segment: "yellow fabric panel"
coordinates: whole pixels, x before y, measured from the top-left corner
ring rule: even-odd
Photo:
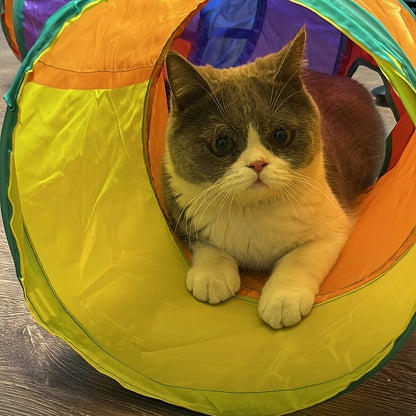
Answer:
[[[86,303],[82,306],[86,311],[99,295],[101,286],[112,285],[118,277],[113,275],[120,273],[126,285],[134,283],[136,268],[144,269],[144,264],[155,264],[165,269],[159,259],[162,254],[169,266],[183,268],[185,264],[178,252],[154,197],[143,159],[142,130],[143,104],[148,87],[147,83],[126,87],[121,90],[95,90],[85,91],[57,90],[28,83],[21,94],[19,120],[15,133],[15,154],[23,217],[46,274],[55,279],[53,284],[59,296],[70,309],[79,307],[80,298]],[[141,264],[131,268],[126,258],[141,259]],[[168,240],[168,249],[163,244],[163,240]],[[116,288],[112,294],[113,300],[117,294]],[[89,320],[81,319],[89,327]]]
[[[78,16],[67,22],[61,32],[36,62],[30,80],[43,85],[66,89],[88,89],[119,88],[138,82],[144,82],[150,79],[156,63],[162,63],[161,53],[175,32],[180,30],[189,21],[190,15],[203,5],[201,0],[130,1],[123,8],[117,0],[109,0],[87,8]]]
[[[415,266],[415,249],[411,250],[394,269],[357,291],[317,306],[310,317],[295,328],[279,331],[270,330],[258,317],[256,303],[239,297],[215,307],[197,302],[184,287],[184,276],[188,266],[170,235],[151,188],[143,159],[145,155],[141,138],[144,102],[148,87],[146,83],[117,90],[65,91],[29,83],[24,86],[19,99],[20,112],[15,134],[14,158],[22,211],[29,238],[20,237],[25,274],[24,285],[29,301],[42,321],[68,339],[90,362],[135,391],[212,414],[212,402],[216,403],[218,414],[253,415],[253,407],[263,414],[278,414],[313,404],[333,395],[373,368],[390,350],[396,337],[405,330],[409,322],[408,306],[416,297],[411,268]],[[37,259],[31,251],[31,243],[36,249]],[[374,316],[384,325],[375,325]]]
[[[407,112],[415,125],[416,123],[416,92],[410,84],[408,80],[398,73],[392,66],[379,59],[375,57],[375,59],[380,68],[401,100],[405,107]]]

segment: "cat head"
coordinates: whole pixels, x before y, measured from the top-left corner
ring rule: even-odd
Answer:
[[[294,39],[278,53],[259,58],[254,62],[237,68],[217,69],[210,66],[196,67],[177,53],[169,52],[166,61],[167,76],[171,89],[171,111],[166,135],[167,145],[166,162],[183,181],[204,188],[216,186],[225,192],[232,192],[236,200],[249,201],[260,200],[278,196],[291,182],[294,176],[306,171],[320,151],[321,145],[319,126],[319,117],[316,106],[305,89],[301,78],[306,31],[302,29]]]

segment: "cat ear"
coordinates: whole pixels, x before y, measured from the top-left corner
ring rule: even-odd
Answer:
[[[300,75],[302,67],[305,61],[304,58],[304,53],[306,38],[306,33],[305,26],[303,26],[292,40],[278,52],[270,55],[264,58],[265,59],[264,63],[260,62],[262,66],[265,64],[264,68],[268,71],[272,70],[275,77],[284,78],[293,78],[293,75]]]
[[[287,71],[289,74],[298,73],[300,74],[302,67],[305,61],[304,58],[304,54],[306,39],[306,30],[304,25],[299,31],[292,41],[287,44],[279,53],[283,59],[282,65],[285,71]]]
[[[191,103],[198,101],[201,97],[211,92],[209,85],[199,73],[194,65],[193,65],[178,53],[171,51],[167,54],[166,63],[166,67],[168,80],[171,88],[171,93],[174,105],[180,110],[184,109]]]

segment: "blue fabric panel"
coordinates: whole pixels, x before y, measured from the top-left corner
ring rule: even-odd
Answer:
[[[186,28],[181,37],[189,41],[193,46],[189,59],[195,64],[200,65],[210,64],[216,67],[220,68],[240,65],[254,60],[258,57],[278,51],[291,40],[302,26],[306,25],[308,38],[306,52],[306,57],[310,68],[319,71],[333,74],[337,73],[345,52],[346,38],[336,28],[308,9],[286,0],[211,0],[194,18]]]

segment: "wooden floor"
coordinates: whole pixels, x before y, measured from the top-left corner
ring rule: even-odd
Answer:
[[[61,340],[52,336],[35,323],[27,309],[22,291],[16,278],[2,226],[0,236],[0,416],[119,416],[146,415],[161,416],[198,415],[196,413],[141,396],[124,389],[113,380],[97,372]],[[416,332],[406,344],[386,366],[375,375],[354,390],[319,406],[296,413],[297,416],[416,416]],[[3,96],[8,88],[18,67],[18,62],[8,48],[4,39],[0,36],[0,92]],[[0,109],[0,124],[3,119],[5,104],[1,100]]]

